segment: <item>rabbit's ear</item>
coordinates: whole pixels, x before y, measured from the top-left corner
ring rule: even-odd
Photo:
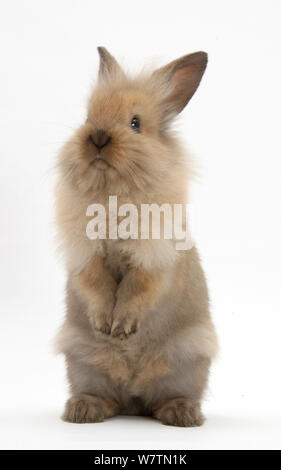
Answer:
[[[207,65],[207,53],[203,52],[197,52],[182,57],[155,71],[152,76],[154,84],[160,86],[164,93],[163,102],[165,118],[171,117],[178,113],[180,113],[192,97],[198,87]]]
[[[98,47],[97,49],[100,57],[99,78],[99,79],[104,80],[115,79],[119,77],[123,77],[124,73],[120,66],[114,57],[108,52],[106,48],[102,47]]]

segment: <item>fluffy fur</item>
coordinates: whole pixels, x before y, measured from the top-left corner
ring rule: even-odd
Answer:
[[[57,339],[57,350],[65,354],[71,393],[71,397],[66,404],[63,419],[72,422],[97,422],[117,414],[136,414],[151,415],[167,424],[181,426],[193,426],[202,424],[201,401],[206,387],[210,363],[216,352],[217,346],[214,328],[210,318],[206,283],[195,246],[187,251],[176,251],[174,240],[132,240],[89,240],[86,235],[86,226],[89,220],[86,214],[87,207],[94,202],[108,206],[109,195],[117,195],[119,205],[129,202],[139,207],[143,203],[187,203],[186,189],[190,173],[184,151],[170,130],[171,121],[185,106],[197,88],[206,67],[207,55],[201,52],[185,56],[157,70],[151,75],[129,78],[105,48],[98,48],[100,56],[99,78],[89,102],[87,120],[64,146],[59,157],[59,181],[56,194],[57,223],[68,274],[66,301],[66,318]],[[133,115],[140,118],[142,132],[136,132],[130,125]],[[96,148],[96,137],[103,139],[104,148]]]

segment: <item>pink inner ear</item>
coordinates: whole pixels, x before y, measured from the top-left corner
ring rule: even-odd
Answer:
[[[197,88],[201,78],[201,72],[199,67],[195,64],[190,64],[189,66],[182,67],[175,71],[171,79],[171,91],[168,97],[166,98],[165,103],[171,105],[174,109],[174,111],[179,112],[183,109],[193,95]]]

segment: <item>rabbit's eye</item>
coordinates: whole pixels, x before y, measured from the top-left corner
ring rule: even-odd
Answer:
[[[134,116],[131,122],[131,128],[138,132],[140,132],[141,125],[140,123],[140,119],[138,117]]]

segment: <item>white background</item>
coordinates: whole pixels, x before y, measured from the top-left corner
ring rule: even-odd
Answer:
[[[23,0],[0,0],[0,193],[1,215],[0,248],[1,321],[0,340],[1,383],[0,390],[0,447],[13,449],[58,448],[64,449],[173,448],[195,449],[214,448],[280,448],[281,415],[280,342],[281,271],[280,162],[280,90],[281,2],[277,0],[254,1],[182,0],[165,1]],[[220,357],[212,369],[210,387],[204,407],[208,422],[201,428],[185,429],[168,427],[150,419],[117,417],[102,424],[74,425],[61,422],[59,418],[67,393],[63,358],[51,355],[51,340],[63,317],[63,294],[65,277],[53,238],[53,193],[55,157],[59,147],[84,118],[86,101],[97,70],[98,60],[96,49],[99,45],[105,46],[132,70],[138,70],[153,58],[159,66],[189,52],[205,49],[209,54],[209,64],[200,88],[181,117],[178,128],[198,163],[201,175],[193,189],[193,229],[209,282],[212,304],[212,315],[218,331],[221,347]]]

